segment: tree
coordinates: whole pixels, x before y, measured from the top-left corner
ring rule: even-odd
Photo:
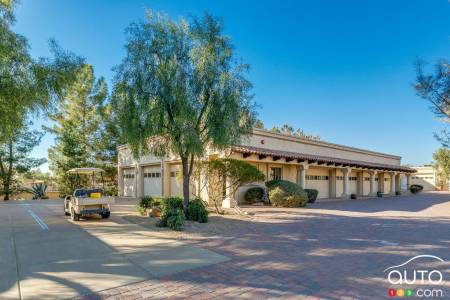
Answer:
[[[237,190],[240,186],[254,182],[262,181],[266,180],[264,174],[256,167],[244,161],[228,158],[217,159],[197,162],[195,169],[194,177],[198,179],[201,184],[198,197],[200,197],[202,191],[206,191],[209,202],[214,204],[217,213],[222,214],[223,212],[220,208],[224,196],[229,197],[235,194]],[[202,180],[204,178],[207,180]]]
[[[435,137],[441,142],[444,147],[450,147],[450,132],[449,128],[450,120],[450,65],[444,60],[440,60],[435,66],[435,70],[433,74],[424,74],[424,64],[421,60],[416,62],[416,67],[417,75],[415,87],[417,94],[422,98],[428,101],[431,105],[431,110],[439,120],[445,124],[445,128],[440,135],[435,133]]]
[[[438,177],[442,184],[446,183],[448,184],[450,180],[450,149],[446,148],[439,148],[433,155],[434,163],[434,167],[437,172]]]
[[[297,137],[319,141],[321,139],[319,136],[315,135],[306,134],[303,130],[299,128],[297,129],[287,124],[285,124],[280,127],[276,126],[275,126],[270,129],[270,131],[277,133],[289,135]],[[261,120],[257,120],[255,124],[255,127],[261,129],[267,130],[264,124]]]
[[[236,62],[230,39],[222,33],[222,25],[217,19],[206,13],[202,18],[195,18],[190,23],[183,19],[176,22],[165,16],[149,14],[145,22],[131,25],[128,29],[127,53],[121,64],[116,69],[116,76],[114,86],[114,96],[118,109],[119,123],[125,140],[129,145],[135,157],[149,152],[161,157],[171,154],[180,156],[182,167],[184,207],[186,209],[189,202],[189,182],[193,171],[195,159],[202,157],[207,149],[223,149],[230,145],[238,143],[242,137],[250,134],[255,120],[254,104],[249,92],[251,85],[244,75],[248,69],[247,65]]]
[[[10,27],[14,24],[14,16],[13,11],[16,1],[12,0],[0,1],[0,125],[0,144],[9,142],[21,127],[25,125],[26,117],[30,112],[34,113],[51,108],[63,95],[67,86],[73,79],[73,74],[81,63],[82,59],[64,51],[54,41],[50,41],[50,49],[53,54],[52,58],[33,59],[29,53],[29,47],[26,38],[13,32]]]
[[[45,162],[45,159],[30,158],[29,155],[35,146],[39,144],[43,134],[35,130],[29,130],[29,125],[27,124],[9,136],[9,140],[2,144],[0,148],[0,179],[1,185],[0,190],[0,194],[4,195],[4,200],[9,200],[11,195],[21,190],[20,183],[18,179],[18,175],[23,174],[40,165]]]
[[[67,170],[78,167],[96,166],[97,162],[98,152],[97,147],[102,139],[101,132],[107,94],[107,87],[103,78],[96,80],[94,76],[92,66],[85,64],[78,72],[74,81],[68,90],[64,101],[59,104],[59,108],[57,112],[49,116],[56,124],[51,128],[45,128],[49,131],[55,134],[56,145],[49,149],[50,168],[55,176],[56,181],[62,193],[68,194],[71,193],[75,185],[74,178],[67,174]],[[110,142],[103,140],[104,143]]]

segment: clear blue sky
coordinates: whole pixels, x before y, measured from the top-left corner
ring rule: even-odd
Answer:
[[[416,96],[412,86],[415,74],[413,64],[418,56],[432,63],[441,58],[449,58],[450,6],[448,0],[348,1],[207,1],[186,1],[152,0],[145,1],[37,0],[23,0],[17,10],[16,30],[28,38],[33,56],[43,56],[48,54],[47,40],[54,37],[65,48],[85,57],[94,67],[97,76],[103,76],[110,80],[113,74],[111,68],[119,63],[124,55],[124,29],[133,21],[144,19],[146,9],[162,11],[174,18],[199,15],[206,11],[224,18],[225,32],[232,38],[238,56],[251,65],[250,79],[254,86],[255,101],[260,104],[259,115],[267,127],[287,123],[313,134],[319,135],[326,141],[400,155],[404,163],[423,164],[431,161],[433,151],[440,146],[431,135],[443,126],[434,120],[427,103]],[[47,147],[53,144],[53,137],[47,133],[42,143],[32,154],[37,157],[47,157]],[[47,120],[36,120],[38,126]]]

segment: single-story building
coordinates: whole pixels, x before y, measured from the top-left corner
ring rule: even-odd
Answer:
[[[319,190],[318,198],[348,198],[352,193],[361,196],[374,196],[379,190],[385,194],[393,194],[401,189],[401,177],[405,177],[409,187],[411,175],[417,170],[401,165],[401,157],[393,155],[320,141],[296,137],[255,128],[252,135],[242,141],[239,145],[231,146],[225,151],[209,153],[215,157],[227,157],[244,160],[254,165],[266,176],[266,180],[277,179],[285,179],[299,184],[304,188],[310,188]],[[161,196],[171,196],[182,195],[182,183],[179,174],[181,170],[181,160],[176,157],[166,157],[162,159],[151,155],[134,160],[128,147],[124,145],[119,147],[118,170],[118,181],[119,195],[124,197]],[[232,201],[240,202],[247,187],[240,187],[233,197]],[[199,186],[194,179],[190,190],[195,193]],[[264,183],[254,183],[259,186]]]
[[[433,166],[421,166],[417,167],[411,167],[417,171],[411,178],[411,184],[415,184],[422,185],[425,191],[445,191],[449,190],[450,183],[446,181],[439,178],[439,174]]]

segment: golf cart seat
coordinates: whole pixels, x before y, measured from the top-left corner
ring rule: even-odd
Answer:
[[[103,189],[99,188],[95,188],[97,189],[76,189],[74,192],[74,196],[77,197],[82,198],[86,198],[90,196],[90,194],[94,193],[98,193],[103,194]]]

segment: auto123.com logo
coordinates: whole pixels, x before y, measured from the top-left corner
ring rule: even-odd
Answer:
[[[399,265],[392,266],[384,270],[388,281],[394,287],[388,288],[388,295],[391,297],[399,297],[442,298],[445,296],[441,286],[444,279],[443,274],[439,269],[445,261],[437,256],[429,255],[418,255]]]

